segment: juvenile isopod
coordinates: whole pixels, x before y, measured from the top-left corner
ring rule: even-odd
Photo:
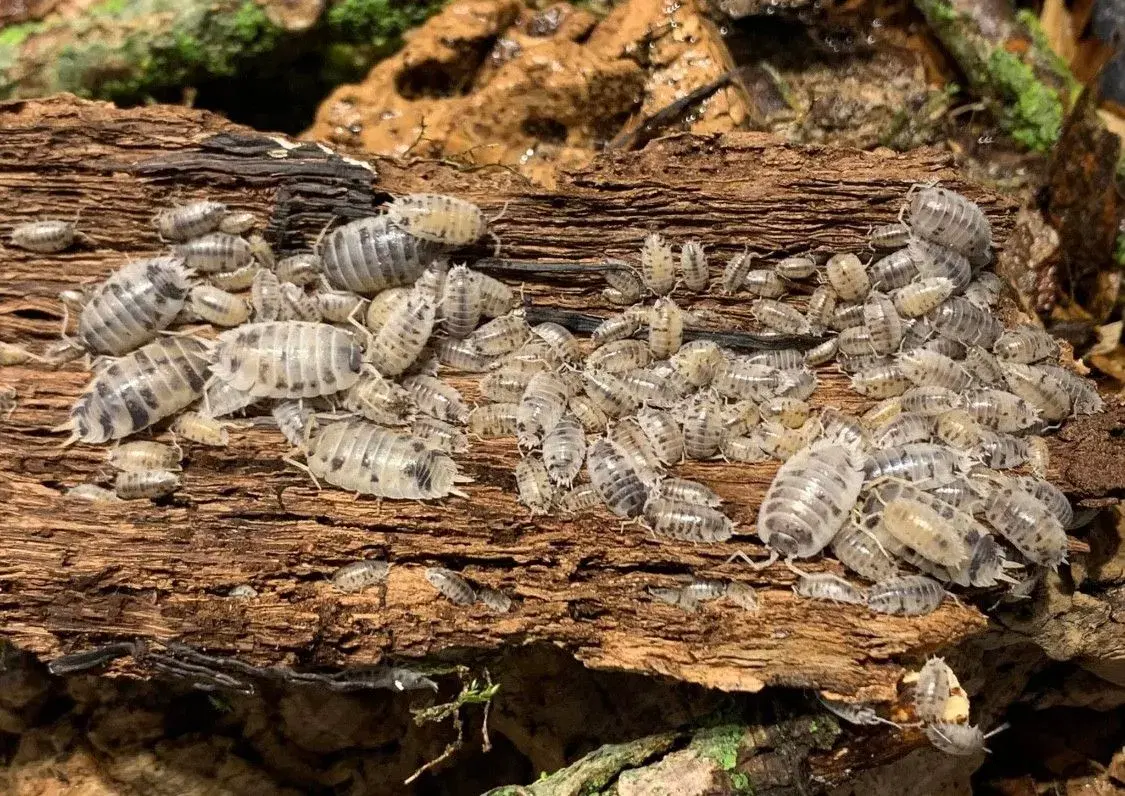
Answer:
[[[170,241],[184,241],[204,235],[218,228],[229,209],[225,204],[206,200],[201,200],[159,211],[153,220],[161,238]]]
[[[661,471],[661,463],[647,437],[634,418],[624,418],[615,424],[608,434],[608,439],[619,447],[628,457],[639,478],[651,489],[659,479]]]
[[[583,377],[583,389],[593,405],[608,417],[614,418],[629,414],[637,408],[640,402],[630,384],[613,374],[595,371],[585,373]]]
[[[895,561],[872,533],[853,520],[845,523],[832,541],[832,551],[836,558],[848,569],[871,581],[879,581],[895,577],[900,574]]]
[[[675,286],[676,274],[676,264],[672,247],[659,234],[651,233],[644,238],[640,254],[642,273],[642,278],[646,287],[655,294],[663,296],[671,292]]]
[[[320,322],[322,318],[318,301],[315,296],[307,293],[303,287],[289,282],[281,282],[280,286],[281,300],[278,316],[278,321],[289,321]]]
[[[1013,393],[1026,401],[1037,410],[1040,417],[1045,420],[1055,422],[1065,419],[1071,414],[1072,401],[1069,393],[1056,376],[1036,366],[1010,362],[1002,362],[1001,367],[1009,389]]]
[[[959,514],[953,507],[936,500],[924,502],[906,496],[907,492],[888,501],[884,509],[882,519],[884,528],[898,540],[931,561],[945,567],[958,568],[968,560],[969,549],[960,531],[972,519],[965,516],[960,524],[952,518]],[[939,513],[938,506],[946,506],[946,511]]]
[[[644,294],[645,284],[637,273],[627,266],[605,271],[604,276],[609,287],[603,292],[603,296],[612,303],[623,305],[630,305],[640,300]]]
[[[990,310],[977,307],[961,297],[955,296],[948,299],[929,314],[928,318],[934,329],[943,336],[953,339],[966,345],[978,345],[985,348],[991,348],[1003,331],[1003,327]]]
[[[402,382],[402,387],[411,395],[414,405],[423,413],[448,422],[463,423],[467,420],[469,409],[459,391],[451,385],[433,376],[420,374],[407,377]]]
[[[989,752],[984,743],[988,738],[1006,728],[1005,724],[987,734],[983,733],[978,726],[974,725],[945,722],[940,722],[925,726],[924,732],[933,745],[940,750],[948,754],[958,756],[971,756]]]
[[[733,462],[753,463],[767,460],[769,456],[761,447],[759,438],[752,436],[725,431],[720,444],[720,452],[724,459]]]
[[[517,489],[521,503],[529,508],[533,515],[549,513],[554,501],[555,493],[555,487],[543,462],[537,457],[525,457],[520,460],[515,469],[515,477]]]
[[[934,385],[935,386],[916,386],[901,394],[901,407],[902,411],[936,416],[957,408],[961,408],[963,396],[946,387]]]
[[[1030,325],[1022,325],[1001,334],[994,344],[992,351],[1000,359],[1023,364],[1030,364],[1046,359],[1056,359],[1059,354],[1059,345],[1056,339],[1046,330]]]
[[[486,230],[486,221],[480,208],[471,202],[448,195],[420,193],[397,197],[386,208],[387,217],[391,223],[419,239],[452,247],[464,246],[473,243],[484,235]]]
[[[501,437],[515,437],[517,432],[518,404],[514,402],[504,402],[488,404],[476,407],[470,411],[468,419],[468,428],[470,433],[477,437],[485,439]]]
[[[430,338],[436,318],[437,307],[433,298],[419,291],[411,291],[407,298],[392,309],[383,325],[369,342],[365,358],[382,374],[389,377],[401,374],[416,361]]]
[[[936,243],[946,246],[972,258],[975,263],[980,264],[987,262],[991,245],[991,226],[978,205],[960,194],[940,187],[929,187],[916,192],[911,199],[909,225],[915,233]]]
[[[111,467],[124,471],[181,471],[182,453],[176,448],[159,442],[143,440],[120,444],[110,449],[107,455],[107,461]]]
[[[916,616],[930,614],[939,607],[945,596],[945,591],[940,583],[926,576],[918,575],[905,575],[877,582],[868,589],[867,606],[878,613],[907,616]]]
[[[835,315],[838,297],[834,289],[827,285],[820,285],[814,290],[809,299],[806,308],[805,317],[810,329],[818,331],[830,326]]]
[[[330,289],[317,290],[314,297],[319,315],[326,321],[334,323],[347,323],[350,319],[363,317],[366,304],[366,300],[352,292]]]
[[[424,574],[425,579],[443,596],[451,602],[457,605],[466,606],[471,605],[477,601],[477,594],[474,588],[467,580],[457,573],[445,568],[435,567],[429,567]]]
[[[583,353],[579,342],[570,331],[558,323],[549,322],[535,325],[531,330],[533,337],[542,340],[554,354],[554,358],[565,363],[576,363],[582,358]]]
[[[914,685],[913,700],[917,717],[927,723],[953,722],[967,720],[968,702],[952,669],[940,658],[929,658],[918,673]]]
[[[591,334],[591,340],[597,345],[602,346],[612,342],[624,340],[630,337],[640,329],[648,321],[648,312],[646,308],[631,309],[611,316],[600,323]]]
[[[845,303],[837,303],[829,320],[829,327],[841,332],[849,328],[863,326],[863,316],[864,304],[860,302],[849,302]]]
[[[781,461],[785,461],[810,444],[821,432],[819,421],[809,420],[799,427],[791,428],[771,420],[766,420],[750,431],[750,436],[754,438],[760,448],[772,457]]]
[[[1017,395],[1003,390],[991,389],[981,389],[968,392],[961,399],[960,406],[981,424],[994,430],[1008,432],[1016,432],[1033,427],[1039,422],[1039,415],[1036,407]]]
[[[705,291],[709,283],[709,274],[707,258],[702,246],[699,242],[693,241],[681,245],[680,253],[680,273],[685,287],[692,292],[700,292]]]
[[[907,480],[922,490],[939,486],[953,480],[961,469],[967,465],[963,455],[939,444],[924,442],[918,442],[878,451],[867,460],[866,474],[869,481],[885,478]]]
[[[838,603],[861,604],[866,604],[866,594],[865,590],[832,573],[806,573],[790,564],[789,569],[797,575],[797,579],[793,586],[794,593],[805,598],[829,601]]]
[[[278,402],[271,410],[271,415],[281,434],[292,447],[302,451],[307,451],[310,445],[310,441],[317,428],[317,420],[313,410],[299,401],[290,400]]]
[[[455,265],[450,270],[445,282],[441,310],[443,329],[453,338],[465,338],[478,326],[482,313],[482,303],[480,295],[480,283],[473,271],[464,265]]]
[[[125,470],[118,473],[115,480],[115,492],[118,497],[124,500],[145,499],[157,499],[168,495],[179,489],[181,485],[181,476],[177,473],[164,470]]]
[[[192,310],[202,319],[217,326],[230,327],[239,325],[248,321],[250,316],[250,308],[242,298],[210,285],[197,285],[191,289],[190,302]]]
[[[752,295],[764,298],[775,299],[785,295],[788,290],[788,286],[783,278],[772,269],[752,269],[746,274],[741,287]]]
[[[1029,454],[1029,450],[1026,440],[1009,434],[982,429],[976,447],[971,453],[980,459],[984,465],[995,470],[1004,470],[1019,467],[1027,461]]]
[[[1044,503],[1015,484],[1001,484],[986,500],[984,516],[990,525],[1031,561],[1053,569],[1066,560],[1067,546],[1065,531],[1056,517]]]
[[[996,306],[1004,289],[1004,281],[994,273],[981,270],[965,289],[963,294],[964,298],[979,307],[986,308]]]
[[[311,475],[346,490],[385,498],[425,500],[444,497],[451,494],[466,497],[455,485],[470,479],[459,474],[456,463],[442,452],[427,448],[422,440],[383,428],[362,420],[349,420],[331,424],[314,435],[309,449],[307,466]]]
[[[914,253],[908,248],[903,248],[880,258],[872,263],[869,269],[869,273],[873,288],[878,290],[891,291],[905,287],[918,277],[918,267],[915,261]]]
[[[415,419],[410,432],[416,437],[426,443],[427,447],[449,454],[462,453],[468,450],[470,446],[466,433],[458,426],[441,419],[424,414],[420,414]]]
[[[781,466],[767,491],[758,515],[757,534],[774,553],[790,557],[805,558],[820,552],[842,526],[858,496],[863,482],[862,458],[857,452],[842,445],[826,441],[818,441],[798,452]]]
[[[788,334],[804,334],[809,333],[810,329],[809,323],[801,312],[793,307],[771,299],[756,299],[750,314],[763,326],[773,331]]]
[[[720,506],[723,502],[720,496],[709,487],[704,484],[687,479],[674,477],[667,477],[660,480],[655,491],[656,496],[667,500],[700,505],[716,508]]]
[[[832,407],[828,407],[822,411],[817,423],[820,430],[820,438],[845,447],[855,452],[865,452],[872,446],[866,430],[856,419]]]
[[[896,249],[907,244],[911,237],[911,229],[907,224],[900,222],[892,222],[874,227],[868,234],[868,243],[872,248],[881,249]]]
[[[1049,445],[1044,438],[1035,436],[1027,438],[1028,448],[1028,458],[1027,465],[1032,474],[1040,479],[1047,479],[1051,458]]]
[[[496,318],[475,330],[468,339],[472,340],[475,347],[484,355],[495,356],[506,354],[516,350],[525,343],[531,334],[531,330],[522,311],[513,311]]]
[[[57,430],[70,430],[71,435],[66,444],[77,441],[95,444],[127,436],[179,411],[202,395],[208,360],[205,344],[191,338],[167,337],[152,342],[129,355],[115,360],[97,372],[71,410],[70,419]]]
[[[554,484],[570,487],[581,470],[586,458],[586,443],[585,430],[572,414],[564,414],[542,440],[543,461],[551,480]]]
[[[792,376],[787,372],[767,365],[755,363],[745,358],[740,357],[722,360],[718,362],[710,385],[719,395],[732,400],[748,399],[756,401],[765,401],[783,393],[785,389],[793,385]]]
[[[121,355],[152,339],[173,320],[180,311],[189,292],[188,273],[181,258],[159,257],[128,263],[96,287],[82,310],[78,323],[78,339],[91,351],[107,354]]]
[[[45,219],[18,224],[11,232],[10,241],[13,246],[37,253],[45,254],[58,253],[70,247],[78,236],[75,222],[55,219]]]
[[[916,265],[918,275],[922,278],[943,277],[952,280],[955,293],[959,293],[965,289],[970,282],[972,274],[970,261],[959,252],[921,238],[915,238],[910,242],[905,250]]]
[[[900,370],[918,387],[942,387],[959,393],[967,389],[973,379],[960,363],[944,355],[929,350],[919,349],[901,354],[897,360]]]
[[[718,454],[724,431],[722,406],[714,395],[707,393],[701,393],[695,397],[683,411],[683,423],[684,453],[687,458],[702,460],[710,459]]]
[[[591,482],[604,502],[613,513],[622,517],[634,517],[641,514],[650,494],[648,488],[638,475],[629,456],[615,444],[605,439],[600,439],[587,449],[587,469]]]
[[[899,315],[892,300],[883,293],[873,292],[868,296],[863,309],[865,326],[870,330],[870,344],[875,353],[888,354],[897,350],[903,338],[905,327],[902,319]]]
[[[560,509],[568,513],[578,513],[592,509],[602,504],[601,496],[592,484],[586,483],[577,485],[572,489],[561,495],[558,499],[557,504]]]
[[[935,432],[936,438],[947,445],[961,451],[973,451],[978,447],[985,431],[973,416],[968,412],[962,409],[955,409],[939,414],[936,419]]]
[[[223,216],[219,223],[218,227],[219,231],[229,234],[236,235],[240,235],[251,230],[258,222],[257,217],[252,213],[248,211],[230,211]]]
[[[365,295],[375,294],[388,288],[407,285],[413,282],[439,252],[441,247],[434,243],[414,236],[392,224],[386,216],[357,219],[336,229],[325,237],[319,250],[324,274],[332,286]]]
[[[802,400],[786,396],[780,396],[767,400],[760,408],[762,419],[775,420],[784,426],[794,429],[799,428],[804,425],[810,414],[811,408],[808,403]]]
[[[512,599],[506,594],[501,591],[485,586],[479,586],[476,588],[478,601],[489,610],[495,613],[508,613],[511,609],[513,605]]]
[[[966,349],[963,365],[966,370],[973,378],[975,384],[979,386],[1007,386],[999,358],[979,347],[973,346]]]
[[[207,273],[231,271],[241,268],[251,263],[253,256],[249,242],[240,237],[220,232],[213,232],[177,245],[173,249],[176,255],[181,258],[189,269]]]
[[[289,282],[299,286],[306,286],[313,283],[320,277],[322,270],[322,260],[319,255],[309,252],[302,252],[278,260],[274,268],[274,272],[282,282]]]
[[[330,394],[351,387],[359,378],[363,352],[351,334],[330,325],[297,321],[248,324],[222,333],[217,338],[211,370],[215,378],[256,397],[289,398],[311,397]]]
[[[912,383],[905,374],[901,366],[897,362],[893,362],[865,368],[853,374],[851,381],[852,388],[858,393],[873,398],[889,398],[902,395],[909,389]]]
[[[816,262],[810,257],[797,256],[783,259],[773,267],[777,275],[789,280],[796,280],[805,279],[815,274],[817,269]]]
[[[914,318],[924,316],[943,304],[953,294],[954,283],[946,277],[929,277],[910,282],[894,291],[892,300],[897,311],[907,318]]]
[[[638,340],[625,339],[610,342],[593,351],[586,360],[585,368],[605,371],[610,373],[621,374],[649,365],[653,357],[652,350],[645,342]]]
[[[1044,362],[1036,366],[1038,370],[1054,378],[1069,396],[1072,404],[1071,409],[1072,413],[1076,415],[1096,414],[1104,409],[1104,402],[1092,380],[1085,378],[1066,368],[1057,365]]]
[[[659,497],[653,497],[644,505],[644,516],[656,537],[680,541],[703,543],[714,543],[728,540],[733,534],[733,524],[731,520],[716,509],[703,505],[677,501]]]
[[[756,256],[749,252],[743,252],[733,256],[725,266],[721,279],[722,291],[726,294],[732,294],[741,288]]]
[[[521,447],[531,448],[540,444],[546,434],[550,432],[566,410],[569,398],[569,390],[565,382],[554,372],[542,372],[533,376],[520,399],[517,417],[517,436]]]
[[[860,421],[863,427],[873,430],[879,429],[902,412],[900,396],[890,396],[881,400],[861,416]]]
[[[871,330],[867,325],[861,325],[847,328],[841,331],[837,338],[838,353],[843,356],[861,356],[867,354],[877,354]]]
[[[1018,482],[1020,487],[1037,499],[1050,511],[1064,528],[1070,527],[1074,520],[1074,510],[1065,494],[1056,486],[1040,477],[1021,477]]]
[[[667,359],[677,352],[682,344],[684,324],[682,310],[669,298],[663,297],[656,300],[651,311],[649,321],[649,344],[655,359]]]
[[[806,351],[804,355],[804,364],[811,368],[832,361],[837,355],[839,348],[839,343],[837,337],[832,337],[827,339],[823,342]]]
[[[368,372],[360,377],[344,395],[344,407],[350,411],[357,413],[377,424],[393,426],[404,425],[412,421],[416,408],[413,396],[406,388],[373,372]]]
[[[935,425],[933,416],[907,412],[899,414],[872,434],[872,443],[879,448],[891,448],[915,442],[921,442],[929,440],[934,433]]]
[[[680,462],[684,456],[684,436],[680,425],[668,411],[646,406],[637,412],[635,420],[648,440],[657,459],[667,467]]]
[[[114,491],[105,488],[94,484],[80,484],[70,488],[66,492],[66,496],[70,498],[97,503],[120,502],[121,500]]]
[[[170,428],[174,435],[178,438],[204,445],[216,447],[226,447],[229,442],[228,424],[204,416],[197,412],[189,411],[178,414]]]
[[[868,726],[880,724],[885,724],[898,727],[896,723],[878,716],[873,705],[862,703],[850,703],[828,699],[822,695],[818,695],[818,700],[829,712],[848,723],[861,726]]]
[[[866,267],[856,255],[851,253],[842,253],[832,256],[828,261],[825,268],[825,274],[828,283],[840,298],[846,301],[862,301],[872,289],[871,280]]]
[[[390,566],[387,562],[375,559],[368,559],[350,563],[341,567],[334,572],[329,579],[333,586],[341,591],[349,593],[359,592],[371,587],[385,582],[389,572]]]
[[[251,288],[251,304],[253,308],[255,321],[260,322],[266,322],[277,321],[281,313],[283,298],[281,284],[276,275],[271,271],[262,269],[255,274]]]
[[[435,347],[439,363],[451,369],[472,373],[481,373],[487,371],[493,363],[493,358],[480,353],[469,339],[442,338]]]

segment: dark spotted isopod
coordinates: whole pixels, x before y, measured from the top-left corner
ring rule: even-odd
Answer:
[[[457,605],[466,606],[471,605],[477,601],[477,593],[470,583],[457,573],[445,568],[435,567],[429,567],[424,574],[425,579],[443,596],[451,602]]]
[[[419,193],[397,197],[386,208],[388,221],[419,239],[446,246],[455,247],[471,244],[484,235],[487,225],[481,209],[472,203],[456,197],[440,194]]]
[[[339,590],[350,593],[362,591],[372,586],[385,582],[389,572],[390,566],[387,562],[374,559],[367,559],[350,563],[339,568],[330,577],[331,583]]]
[[[153,221],[162,239],[173,241],[184,241],[201,236],[218,228],[228,209],[226,205],[218,202],[203,200],[159,211]]]
[[[587,451],[587,469],[591,482],[605,503],[614,514],[623,517],[634,517],[641,514],[650,494],[648,488],[638,475],[629,456],[617,445],[605,439],[599,439]]]
[[[58,253],[70,247],[78,235],[74,221],[47,219],[21,223],[11,231],[10,241],[13,246],[37,253],[45,254]]]
[[[325,276],[334,287],[366,295],[374,294],[386,289],[411,284],[440,251],[441,247],[435,243],[417,238],[391,223],[386,216],[357,219],[334,230],[325,237],[319,249]]]
[[[95,288],[81,313],[78,323],[78,339],[91,351],[107,354],[121,355],[152,339],[173,320],[183,307],[189,291],[188,273],[181,258],[160,257],[128,263]]]
[[[940,606],[945,596],[945,591],[941,584],[929,577],[918,575],[905,575],[877,582],[869,588],[867,603],[869,608],[879,613],[907,616],[917,616],[932,613]]]

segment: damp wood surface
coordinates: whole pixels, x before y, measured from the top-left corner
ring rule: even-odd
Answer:
[[[166,501],[93,505],[63,497],[65,489],[84,482],[106,483],[105,446],[59,447],[58,425],[89,377],[78,362],[57,369],[0,368],[0,386],[16,390],[17,407],[0,429],[0,606],[8,639],[43,658],[134,638],[174,640],[249,663],[324,670],[394,661],[460,661],[523,643],[553,643],[593,667],[663,675],[728,690],[754,691],[768,684],[823,688],[854,698],[892,700],[903,666],[985,629],[987,619],[970,604],[950,601],[922,619],[878,616],[865,609],[799,599],[791,591],[792,575],[780,565],[758,572],[726,560],[737,551],[764,558],[752,532],[757,509],[777,464],[686,463],[674,472],[709,483],[723,496],[739,535],[720,545],[657,543],[635,524],[624,524],[606,512],[533,518],[516,500],[513,473],[518,456],[514,440],[477,442],[457,461],[473,479],[468,498],[429,503],[377,501],[330,489],[318,491],[304,474],[283,462],[288,449],[276,429],[234,428],[228,449],[187,445],[183,489]],[[317,144],[266,136],[203,112],[160,106],[129,110],[63,97],[0,104],[0,229],[37,216],[80,216],[80,228],[93,239],[71,251],[45,258],[9,248],[0,253],[0,340],[40,347],[59,335],[59,290],[100,280],[121,264],[162,250],[149,219],[160,206],[204,196],[257,212],[276,251],[307,247],[329,220],[371,215],[392,194],[434,190],[476,200],[491,214],[506,257],[578,260],[634,256],[650,228],[676,241],[697,237],[708,247],[716,276],[727,256],[748,246],[759,252],[860,249],[869,226],[894,218],[911,183],[935,181],[966,192],[991,214],[1000,246],[1007,234],[1008,200],[959,181],[942,154],[925,150],[907,154],[791,147],[756,134],[660,139],[639,152],[608,154],[581,171],[562,175],[558,191],[546,192],[499,168],[465,172],[450,163],[373,161],[370,166],[333,155]],[[1115,414],[1065,429],[1054,441],[1059,482],[1088,500],[1121,495],[1124,452],[1110,443],[1121,418]],[[752,614],[720,600],[691,615],[648,598],[646,587],[671,585],[690,574],[742,580],[758,588],[761,610]],[[518,274],[509,278],[537,305],[608,314],[598,276]],[[446,603],[422,578],[423,570],[444,565],[518,599],[508,616]],[[335,590],[327,579],[337,567],[361,558],[383,558],[393,563],[386,587],[350,595]],[[814,403],[859,412],[869,404],[842,377],[821,368]],[[728,328],[752,329],[749,297],[688,299],[683,306],[720,309]],[[260,596],[240,601],[225,595],[235,585],[252,584]],[[475,379],[442,372],[471,399]],[[1096,445],[1116,461],[1090,468],[1089,451]],[[812,561],[807,568],[841,570],[834,561]],[[492,254],[489,241],[467,257]]]

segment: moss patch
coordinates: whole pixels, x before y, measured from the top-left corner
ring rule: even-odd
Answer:
[[[700,730],[694,737],[688,747],[703,756],[715,761],[723,771],[730,772],[735,768],[738,762],[738,755],[745,736],[746,728],[739,724],[723,724]]]
[[[988,66],[992,84],[1004,103],[1001,113],[1001,124],[1017,142],[1035,151],[1047,152],[1060,135],[1065,110],[1059,94],[1037,79],[1032,69],[1015,55],[997,48],[989,55]]]

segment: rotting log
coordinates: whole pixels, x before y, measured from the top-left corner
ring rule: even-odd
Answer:
[[[780,565],[757,573],[726,559],[738,550],[761,555],[750,534],[759,500],[777,466],[694,462],[679,469],[716,487],[743,535],[721,545],[659,544],[601,512],[575,517],[531,517],[515,500],[512,472],[518,453],[509,441],[476,442],[461,464],[474,479],[469,498],[429,504],[376,502],[333,490],[317,491],[304,475],[283,463],[284,442],[270,429],[234,429],[229,449],[189,448],[182,490],[166,502],[91,506],[63,498],[64,488],[100,477],[106,449],[84,445],[61,451],[51,427],[61,422],[88,375],[74,363],[55,371],[13,366],[0,371],[0,385],[16,390],[18,406],[0,430],[0,511],[4,524],[0,598],[6,636],[41,658],[131,639],[171,640],[254,664],[323,669],[370,665],[381,661],[462,660],[534,641],[557,645],[591,667],[665,675],[726,690],[755,691],[766,685],[815,687],[866,700],[892,700],[905,663],[980,632],[987,621],[974,607],[951,602],[924,619],[875,616],[859,608],[798,600],[788,589],[793,577]],[[267,237],[280,249],[307,245],[331,218],[369,215],[390,194],[422,190],[447,192],[476,200],[492,215],[507,257],[581,260],[630,255],[650,227],[676,240],[700,238],[716,262],[748,245],[759,252],[859,248],[868,226],[894,217],[909,184],[937,179],[976,198],[993,217],[999,244],[1006,237],[1008,201],[961,183],[942,155],[925,150],[907,154],[789,147],[756,134],[663,139],[638,152],[606,155],[545,193],[503,169],[463,171],[448,163],[375,161],[372,167],[334,155],[318,145],[258,134],[209,114],[170,106],[125,110],[65,97],[0,105],[0,226],[46,214],[82,214],[81,226],[94,241],[50,259],[6,249],[0,274],[0,339],[38,346],[58,335],[58,290],[101,278],[126,260],[161,248],[148,220],[156,207],[204,194],[268,217]],[[743,579],[759,588],[762,611],[749,615],[719,601],[694,616],[647,600],[643,589],[692,573]],[[1084,498],[1121,495],[1121,446],[1098,449],[1114,459],[1094,467],[1067,452],[1108,440],[1115,427],[1100,419],[1055,446],[1063,474]],[[442,602],[421,577],[424,566],[446,565],[519,598],[519,609],[503,617]],[[535,280],[524,274],[527,298],[537,304],[608,313],[595,277]],[[361,557],[384,557],[394,563],[386,589],[346,595],[333,590],[326,578],[336,567]],[[814,402],[858,411],[867,404],[839,376],[824,372]],[[721,310],[732,328],[748,325],[748,301],[710,297],[691,305]],[[240,583],[252,583],[260,597],[233,601],[225,593]],[[472,399],[472,379],[452,379]]]

